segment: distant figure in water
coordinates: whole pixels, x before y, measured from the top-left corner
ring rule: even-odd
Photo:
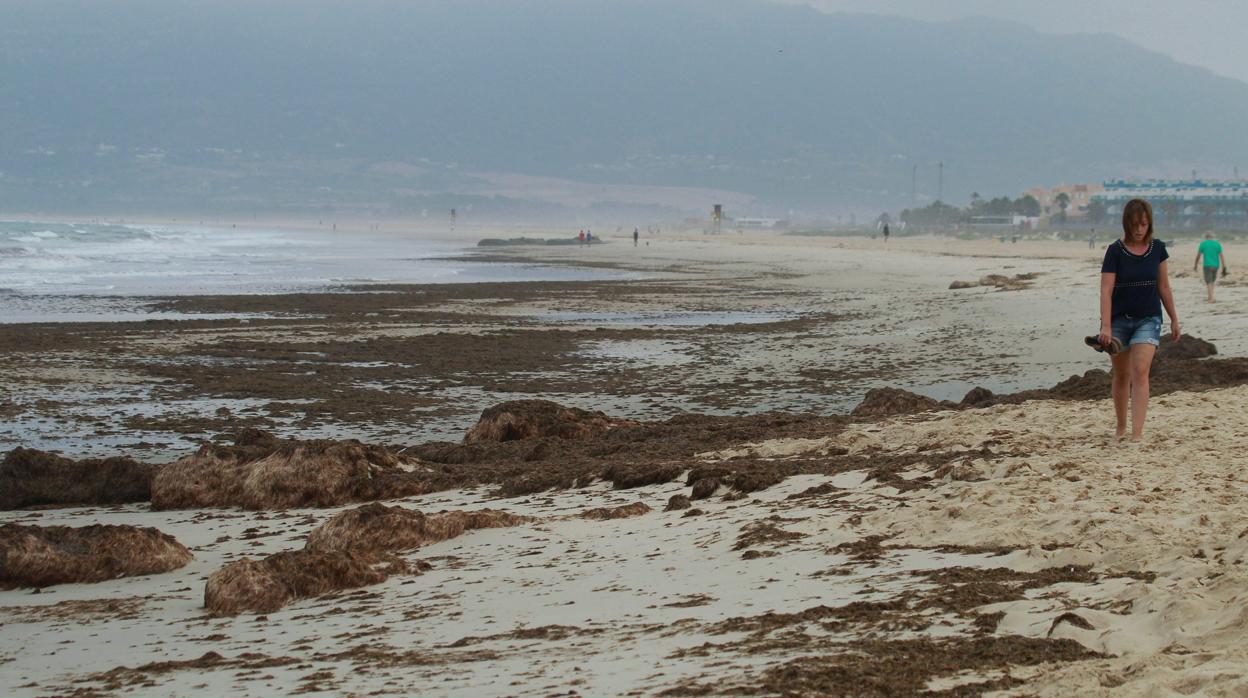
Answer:
[[[586,241],[585,231],[581,229],[578,236],[579,244],[584,245]]]
[[[889,224],[885,223],[882,230],[883,238],[886,243],[888,242],[890,233]]]
[[[1095,245],[1096,237],[1094,232],[1090,232],[1088,237],[1088,241],[1089,249],[1093,249]]]
[[[1112,354],[1112,395],[1116,419],[1116,439],[1120,441],[1126,437],[1128,402],[1131,408],[1131,442],[1141,441],[1149,400],[1149,377],[1151,364],[1160,342],[1163,306],[1171,321],[1171,338],[1176,343],[1180,337],[1180,326],[1168,277],[1168,253],[1163,242],[1155,239],[1151,206],[1142,199],[1133,199],[1125,205],[1122,217],[1124,236],[1107,247],[1102,266],[1100,293],[1101,326],[1098,338],[1103,347],[1111,346],[1111,337],[1119,341],[1124,350]]]
[[[633,236],[634,246],[637,247],[639,238],[639,230],[635,227],[633,232]]]
[[[1206,232],[1204,240],[1199,244],[1193,271],[1203,258],[1203,276],[1207,291],[1207,302],[1214,303],[1214,290],[1217,282],[1219,265],[1224,276],[1229,272],[1222,246],[1214,237],[1212,232]]]

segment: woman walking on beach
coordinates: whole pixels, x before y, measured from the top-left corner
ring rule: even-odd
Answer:
[[[1128,401],[1131,408],[1131,442],[1141,441],[1149,397],[1149,376],[1151,363],[1160,342],[1162,305],[1171,320],[1171,339],[1177,342],[1180,336],[1180,326],[1168,277],[1168,253],[1163,242],[1154,239],[1153,217],[1150,205],[1142,199],[1133,199],[1124,206],[1122,218],[1124,236],[1107,247],[1102,267],[1100,294],[1100,311],[1101,325],[1098,338],[1102,346],[1109,347],[1116,338],[1123,350],[1112,355],[1112,394],[1116,419],[1116,439],[1121,440],[1126,436]]]

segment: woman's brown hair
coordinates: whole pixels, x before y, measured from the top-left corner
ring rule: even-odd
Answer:
[[[1154,234],[1152,209],[1149,203],[1143,199],[1136,198],[1129,201],[1124,207],[1122,217],[1122,225],[1124,232],[1124,240],[1129,240],[1135,222],[1142,218],[1148,222],[1148,230],[1143,242],[1151,242]]]

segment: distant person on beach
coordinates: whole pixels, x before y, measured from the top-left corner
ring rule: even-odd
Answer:
[[[1093,249],[1095,245],[1096,237],[1094,232],[1090,232],[1088,237],[1088,241],[1089,249]]]
[[[639,238],[639,230],[635,227],[633,232],[633,236],[634,246],[637,247]]]
[[[1141,441],[1148,405],[1151,362],[1160,343],[1163,306],[1171,321],[1171,339],[1176,342],[1180,339],[1180,326],[1168,277],[1168,253],[1163,242],[1155,239],[1151,206],[1142,199],[1133,199],[1125,205],[1122,217],[1124,236],[1108,246],[1103,260],[1100,290],[1100,311],[1101,323],[1098,339],[1102,347],[1111,347],[1116,339],[1123,350],[1111,354],[1112,370],[1112,395],[1116,419],[1116,438],[1121,441],[1126,435],[1128,402],[1131,408],[1131,442]]]
[[[1207,302],[1214,302],[1214,291],[1220,266],[1224,277],[1228,272],[1227,264],[1221,243],[1215,239],[1212,232],[1207,232],[1204,239],[1199,245],[1194,265],[1194,269],[1200,264],[1203,256],[1203,276],[1207,291]]]
[[[585,231],[581,229],[578,236],[579,244],[584,245],[586,241]]]
[[[887,243],[889,239],[890,231],[888,223],[884,223],[882,230],[883,240]]]
[[[592,233],[592,231],[587,231],[586,233],[585,240],[586,244],[592,244],[593,240]]]

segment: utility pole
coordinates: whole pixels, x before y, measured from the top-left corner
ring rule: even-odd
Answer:
[[[943,160],[938,163],[938,192],[937,201],[938,203],[943,201]]]

